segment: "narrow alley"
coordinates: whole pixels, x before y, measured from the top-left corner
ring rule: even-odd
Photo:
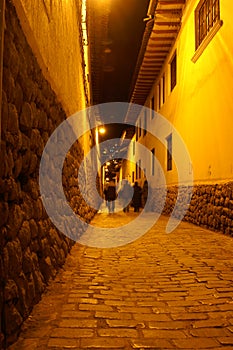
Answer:
[[[233,349],[233,101],[232,97],[233,85],[233,1],[226,0],[0,0],[0,350],[97,350],[132,350],[199,349],[208,350]]]
[[[232,279],[233,259],[232,255],[233,241],[231,237],[209,231],[183,221],[171,235],[164,233],[168,217],[162,216],[152,229],[137,241],[122,247],[107,249],[86,247],[76,243],[63,267],[49,287],[25,324],[18,340],[9,350],[80,349],[151,349],[185,349],[233,349],[233,294]],[[111,215],[111,225],[121,225],[133,219],[136,214],[132,212],[128,214],[119,212]],[[96,214],[93,224],[109,227],[109,217],[107,213]]]

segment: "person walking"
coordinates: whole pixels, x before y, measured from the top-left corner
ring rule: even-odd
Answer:
[[[106,191],[106,197],[108,209],[109,213],[113,213],[115,209],[116,190],[115,184],[114,181],[111,181],[108,186],[107,190]]]
[[[129,212],[130,202],[131,197],[132,199],[133,189],[129,183],[128,180],[122,180],[123,184],[122,188],[119,193],[119,196],[122,201],[123,207],[123,211],[126,212],[124,213]]]
[[[142,190],[140,186],[139,186],[137,181],[136,181],[133,187],[134,191],[132,200],[132,204],[134,208],[134,212],[139,212],[139,208],[141,207],[141,198]]]
[[[146,204],[148,195],[148,182],[149,181],[145,180],[142,188],[142,207],[144,208]]]

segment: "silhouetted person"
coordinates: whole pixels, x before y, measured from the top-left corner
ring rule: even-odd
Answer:
[[[104,192],[104,196],[106,207],[108,207],[107,196],[107,185],[104,189],[103,194]]]
[[[108,186],[105,197],[107,201],[107,205],[108,207],[109,213],[113,213],[115,208],[116,191],[115,184],[113,181],[111,181]]]
[[[145,180],[143,185],[142,192],[142,207],[144,208],[146,204],[148,195],[148,182],[149,181]]]
[[[123,211],[125,212],[129,212],[130,200],[132,197],[133,190],[131,186],[127,180],[123,180],[123,185],[119,193],[120,198],[122,201],[123,207]]]
[[[140,186],[139,186],[137,181],[136,181],[134,186],[133,187],[134,191],[133,195],[132,202],[134,208],[134,212],[139,212],[139,208],[141,207],[141,198],[142,190]]]

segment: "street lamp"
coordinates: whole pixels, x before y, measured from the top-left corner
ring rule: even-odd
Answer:
[[[100,128],[99,126],[98,132],[102,135],[106,133],[106,131],[105,127],[101,126]]]

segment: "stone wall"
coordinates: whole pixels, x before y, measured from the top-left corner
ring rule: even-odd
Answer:
[[[230,182],[222,184],[212,184],[194,185],[192,195],[189,207],[184,207],[187,199],[187,187],[184,186],[180,188],[181,193],[180,204],[180,209],[187,209],[184,220],[209,229],[224,232],[222,233],[233,235],[233,182]],[[167,189],[167,194],[163,212],[166,215],[170,215],[175,205],[177,197],[178,187],[174,186]],[[161,204],[160,195],[158,189],[153,195],[153,204],[154,211]],[[175,215],[179,219],[179,210]]]
[[[48,83],[44,78],[40,68],[26,40],[20,25],[14,8],[10,1],[6,1],[6,24],[4,46],[4,58],[3,81],[0,169],[0,306],[1,319],[0,348],[4,348],[15,340],[23,321],[29,314],[34,304],[38,302],[42,293],[50,279],[55,276],[56,272],[62,265],[74,241],[65,236],[56,229],[48,218],[41,201],[38,182],[39,163],[45,145],[52,132],[66,117],[62,107]],[[71,202],[74,194],[76,199],[75,204],[76,210],[87,222],[93,217],[94,213],[85,203],[77,189],[77,181],[73,179],[74,175],[67,164],[63,170],[63,178],[70,176],[68,183],[64,180],[63,185],[71,187],[65,189]],[[77,142],[71,155],[71,162],[73,167],[77,168],[82,159],[83,154],[81,145]]]

